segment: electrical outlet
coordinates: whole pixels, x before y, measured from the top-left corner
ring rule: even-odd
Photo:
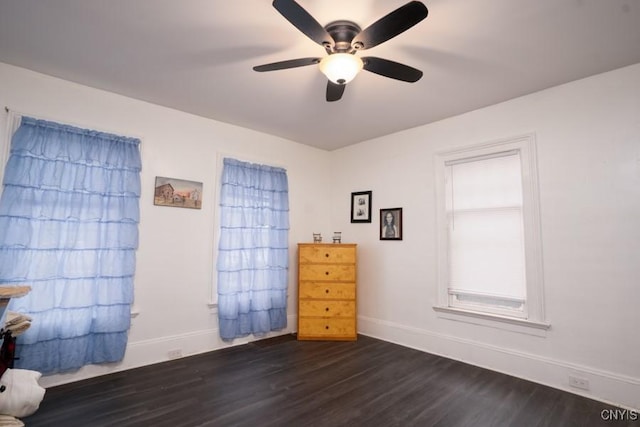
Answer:
[[[589,380],[585,378],[579,377],[573,375],[569,375],[569,385],[572,387],[581,389],[585,390],[589,390]]]
[[[167,357],[170,359],[174,359],[181,358],[182,356],[182,350],[180,349],[175,349],[167,352]]]

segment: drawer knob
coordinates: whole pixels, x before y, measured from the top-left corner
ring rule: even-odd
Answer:
[[[327,275],[329,275],[329,272],[327,271],[324,273]]]
[[[330,256],[329,253],[325,253],[325,257],[329,258],[328,257]]]
[[[329,328],[328,324],[326,327],[325,325],[325,329],[328,330]]]
[[[329,311],[329,307],[326,307],[325,310],[327,313]]]
[[[330,292],[329,289],[326,289],[325,292],[327,294]]]

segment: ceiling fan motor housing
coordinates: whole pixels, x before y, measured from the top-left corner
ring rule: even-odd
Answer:
[[[361,32],[361,28],[358,25],[351,21],[343,20],[334,21],[326,25],[324,28],[334,40],[335,44],[333,50],[330,46],[324,45],[325,48],[329,54],[334,53],[353,53],[357,46],[352,46],[352,40]]]

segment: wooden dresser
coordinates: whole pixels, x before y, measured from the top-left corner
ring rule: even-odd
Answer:
[[[357,340],[356,307],[356,244],[300,244],[298,246],[298,340]]]

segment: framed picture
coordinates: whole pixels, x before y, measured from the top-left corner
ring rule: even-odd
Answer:
[[[372,223],[372,209],[371,205],[372,201],[372,191],[365,191],[363,192],[355,192],[351,193],[351,223]]]
[[[203,184],[200,182],[190,181],[179,179],[163,177],[157,176],[155,182],[154,205],[163,206],[178,207],[196,209],[201,209],[202,205]]]
[[[402,240],[402,208],[389,208],[387,209],[380,209],[380,240]]]

